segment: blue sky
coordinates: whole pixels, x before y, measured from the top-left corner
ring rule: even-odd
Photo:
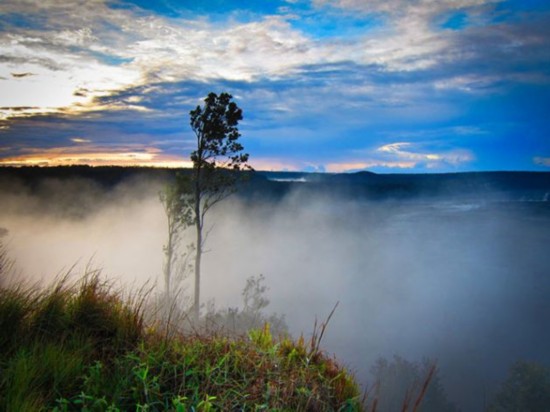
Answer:
[[[547,1],[461,0],[277,0],[148,1],[144,0],[35,1],[5,0],[0,3],[0,164],[17,165],[100,164],[186,165],[194,143],[188,113],[210,92],[230,92],[245,113],[240,128],[244,145],[255,168],[266,170],[296,170],[338,172],[368,170],[384,173],[445,172],[496,170],[550,170],[550,5]]]

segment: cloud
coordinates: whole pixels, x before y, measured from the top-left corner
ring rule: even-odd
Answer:
[[[425,15],[435,15],[444,12],[482,6],[488,4],[501,2],[504,0],[422,0],[418,1],[402,0],[371,0],[367,1],[361,0],[313,0],[313,4],[318,7],[328,6],[354,12],[373,13],[386,13],[390,15],[404,15],[408,14]]]
[[[533,162],[537,165],[541,166],[550,167],[550,157],[542,157],[538,156],[533,159]]]
[[[266,17],[260,21],[219,27],[210,23],[202,22],[180,21],[178,25],[170,24],[159,18],[151,18],[138,24],[141,34],[148,38],[134,43],[127,49],[128,56],[134,59],[132,65],[139,67],[147,78],[169,81],[219,79],[252,81],[258,78],[283,75],[293,71],[297,67],[320,58],[319,52],[314,51],[308,39],[292,29],[288,23],[276,17]],[[155,57],[155,64],[151,64],[151,56]],[[322,54],[328,56],[328,51]]]
[[[342,173],[362,171],[373,168],[378,167],[386,168],[391,169],[410,169],[414,168],[416,164],[414,162],[398,161],[393,161],[387,162],[379,160],[367,160],[369,161],[345,162],[340,162],[328,163],[325,167],[326,171],[333,173]]]
[[[12,77],[17,78],[21,78],[31,76],[35,74],[30,72],[17,73],[13,73],[12,71],[11,75]]]
[[[426,146],[434,146],[434,144],[403,142],[396,142],[377,147],[373,150],[358,150],[354,153],[347,156],[346,160],[340,160],[329,162],[325,165],[326,170],[333,173],[352,172],[360,171],[369,169],[384,170],[390,169],[411,170],[426,170],[435,169],[449,171],[462,166],[474,160],[474,156],[469,150],[456,148],[444,150],[426,149]]]
[[[448,138],[456,140],[460,133],[451,130],[454,123],[472,125],[468,109],[479,97],[501,96],[516,85],[546,86],[550,84],[547,13],[514,13],[510,4],[478,0],[440,1],[342,1],[315,0],[312,4],[287,2],[285,12],[262,14],[257,10],[208,15],[203,8],[200,17],[190,10],[161,15],[135,6],[97,0],[91,2],[5,1],[0,4],[3,22],[0,34],[0,133],[14,147],[16,134],[48,147],[57,146],[75,136],[93,136],[96,144],[109,139],[122,143],[148,143],[152,140],[168,140],[171,135],[188,142],[180,119],[210,91],[231,91],[246,112],[242,130],[251,136],[251,146],[265,157],[285,156],[292,159],[290,167],[306,168],[313,164],[334,164],[334,169],[342,169],[346,163],[402,167],[423,164],[422,154],[442,154],[421,136],[413,137],[413,132],[424,133],[434,128],[449,128]],[[372,152],[373,162],[360,158],[339,159],[362,147],[381,147],[396,141],[396,129],[412,131],[401,135],[402,141],[424,141],[424,148],[401,148],[402,152],[410,151],[409,158],[381,159],[381,155],[397,157],[398,153]],[[300,19],[321,16],[327,21],[336,16],[335,29],[325,36],[311,24],[299,24]],[[430,165],[466,164],[464,154],[448,153],[437,161],[428,159]],[[450,31],[444,23],[456,13],[463,13],[465,24]],[[313,142],[318,158],[308,160],[301,154],[309,152]],[[437,136],[432,143],[438,148],[443,136]],[[354,32],[340,31],[340,22]],[[52,131],[62,123],[68,128]]]
[[[319,39],[294,27],[284,16],[265,15],[244,23],[234,20],[212,22],[206,19],[172,18],[147,13],[137,7],[113,8],[102,1],[85,4],[45,2],[36,5],[31,2],[5,2],[0,9],[7,16],[25,13],[26,18],[37,26],[31,30],[18,29],[0,34],[0,48],[5,63],[0,63],[0,77],[9,77],[15,67],[22,73],[33,73],[35,79],[20,78],[2,82],[4,92],[0,107],[42,107],[43,114],[70,107],[76,113],[118,107],[97,107],[98,99],[120,91],[154,83],[175,83],[183,81],[213,81],[217,80],[259,82],[265,79],[300,78],[332,64],[356,64],[364,69],[389,72],[422,71],[462,61],[462,72],[435,77],[435,88],[469,91],[500,82],[499,73],[471,73],[476,60],[487,55],[487,50],[502,49],[502,44],[534,44],[543,37],[520,30],[513,31],[505,24],[487,34],[483,27],[469,35],[462,33],[448,33],[431,24],[434,16],[453,10],[466,8],[473,13],[492,1],[472,0],[432,2],[381,1],[363,2],[348,0],[335,1],[319,0],[313,3],[318,7],[330,5],[344,9],[387,13],[392,16],[382,27],[350,41],[344,38]],[[3,118],[36,114],[4,111]],[[511,47],[510,52],[515,60],[521,59],[522,52]],[[537,78],[534,74],[525,73],[515,81]],[[143,105],[135,104],[128,107],[138,110],[143,109]],[[475,46],[479,37],[483,47]]]
[[[90,145],[80,145],[73,147],[57,147],[46,149],[28,149],[19,155],[0,159],[0,165],[7,166],[48,166],[71,165],[85,165],[96,166],[117,164],[123,166],[138,166],[187,167],[191,166],[190,161],[186,161],[179,157],[164,154],[157,148],[137,145],[127,146],[114,146],[109,149]]]
[[[70,139],[73,143],[91,143],[91,141],[90,139],[86,139],[78,137],[75,137]]]
[[[468,150],[458,149],[442,152],[424,152],[421,148],[417,149],[412,143],[406,142],[398,142],[384,145],[376,149],[376,153],[391,159],[398,159],[402,162],[413,164],[413,167],[422,164],[429,168],[439,167],[444,164],[446,165],[455,166],[472,161],[473,157],[472,153]]]
[[[3,91],[0,106],[9,107],[35,106],[44,108],[43,113],[51,113],[62,108],[72,107],[78,113],[97,109],[97,99],[128,88],[133,88],[151,83],[223,79],[233,81],[252,81],[261,78],[287,75],[305,64],[329,60],[333,54],[332,48],[320,47],[292,27],[283,19],[273,16],[243,24],[236,22],[220,24],[203,20],[169,19],[153,15],[144,15],[136,9],[123,10],[109,8],[102,2],[94,2],[93,7],[87,6],[82,11],[71,3],[64,5],[46,2],[35,9],[24,3],[9,2],[0,6],[0,11],[8,16],[12,13],[27,13],[30,21],[42,12],[47,22],[44,26],[29,30],[16,29],[12,32],[3,31],[0,35],[0,49],[3,57],[0,63],[0,76],[7,79],[15,67],[20,72],[36,74],[32,80],[23,77],[2,82]],[[3,111],[3,118],[28,114]]]
[[[452,0],[434,1],[428,0],[414,1],[402,0],[380,1],[342,0],[316,0],[313,4],[320,8],[342,10],[350,13],[382,16],[383,26],[374,33],[370,33],[361,40],[361,52],[354,61],[364,64],[377,64],[388,71],[419,71],[432,70],[431,75],[435,80],[438,87],[470,91],[496,85],[503,81],[550,83],[550,74],[543,68],[548,66],[549,56],[547,42],[549,31],[547,10],[536,13],[515,11],[513,4],[507,4],[500,0]],[[441,23],[458,13],[466,18],[468,24],[455,30],[447,30]],[[501,3],[500,10],[495,8]]]
[[[41,113],[54,113],[64,108],[70,108],[77,112],[92,110],[91,106],[95,98],[137,82],[141,74],[136,70],[102,61],[95,52],[109,47],[112,56],[116,56],[113,38],[120,34],[123,29],[124,21],[130,21],[128,12],[122,11],[114,12],[101,1],[85,2],[81,4],[74,2],[61,3],[52,1],[36,2],[19,2],[7,1],[0,4],[0,13],[4,16],[3,29],[0,33],[0,50],[3,57],[0,63],[0,77],[7,77],[6,73],[32,73],[33,76],[20,76],[0,81],[3,92],[0,96],[0,106],[34,106],[42,108]],[[13,113],[8,111],[2,111],[0,118],[34,115],[34,112]],[[94,36],[92,32],[103,33],[101,38]],[[89,92],[85,95],[77,91],[85,89]],[[18,19],[23,20],[23,24],[18,23]]]
[[[25,73],[33,73],[33,76],[19,76],[15,78],[0,81],[3,92],[0,96],[0,106],[5,107],[27,106],[40,107],[42,113],[54,113],[63,108],[70,108],[77,113],[93,109],[94,98],[107,94],[114,90],[126,87],[138,80],[140,75],[137,71],[129,68],[104,64],[94,59],[66,50],[60,50],[47,41],[48,33],[43,33],[44,38],[31,41],[23,35],[12,34],[0,37],[0,50],[7,61],[0,65],[0,76],[7,77],[7,73],[12,73],[14,68]],[[31,115],[35,112],[26,112],[14,113],[4,109],[0,114],[3,118]],[[85,89],[89,92],[85,95],[77,91]]]

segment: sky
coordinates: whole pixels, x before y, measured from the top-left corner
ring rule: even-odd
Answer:
[[[189,166],[189,155],[196,145],[188,114],[211,92],[229,92],[245,115],[238,128],[251,164],[255,169],[324,172],[428,173],[495,170],[550,171],[550,3],[542,0],[213,0],[206,2],[195,0],[72,0],[1,0],[0,5],[0,165],[58,165],[63,164]]]

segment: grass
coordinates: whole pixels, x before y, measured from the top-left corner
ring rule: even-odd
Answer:
[[[144,324],[144,298],[127,301],[95,272],[91,271],[75,284],[70,284],[67,276],[45,291],[36,287],[0,287],[0,410],[15,411],[74,411],[234,411],[350,411],[361,410],[360,390],[350,374],[333,359],[323,353],[318,345],[326,324],[310,340],[273,337],[268,324],[239,338],[214,333],[186,335],[173,332],[167,340],[163,327]]]

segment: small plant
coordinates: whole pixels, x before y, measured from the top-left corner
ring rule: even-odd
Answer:
[[[187,397],[183,396],[176,396],[176,397],[172,399],[172,407],[174,408],[175,412],[184,412],[186,411],[186,407]]]
[[[265,294],[269,288],[264,283],[266,278],[262,275],[255,277],[253,276],[248,278],[242,292],[243,302],[242,308],[231,308],[224,310],[216,310],[214,303],[210,303],[205,317],[203,318],[203,322],[207,327],[207,332],[219,332],[236,337],[248,334],[250,330],[263,328],[267,322],[270,326],[270,331],[273,336],[282,336],[288,334],[288,329],[284,317],[275,313],[268,315],[264,314],[264,309],[270,304]]]
[[[197,410],[203,412],[209,412],[213,410],[214,410],[214,404],[213,402],[217,399],[216,396],[213,396],[205,395],[205,398],[197,404]]]
[[[265,323],[263,329],[254,329],[249,332],[249,336],[251,340],[259,349],[263,351],[267,351],[272,348],[273,343],[273,339],[270,331],[270,327],[269,323]]]

